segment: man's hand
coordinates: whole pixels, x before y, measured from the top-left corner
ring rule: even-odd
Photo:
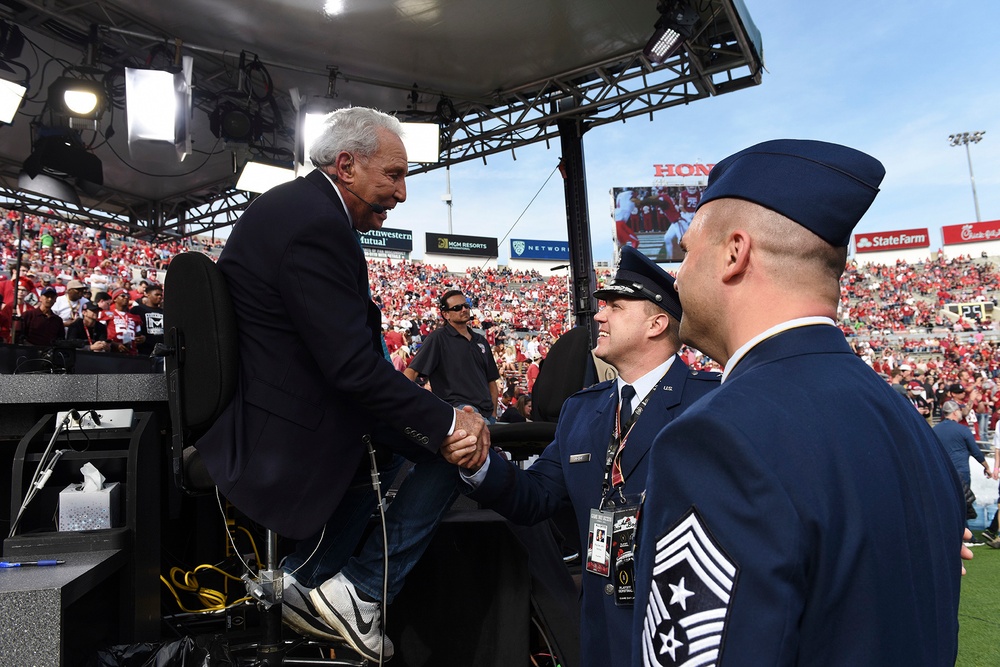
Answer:
[[[973,553],[963,542],[960,554],[962,560],[969,560],[973,559]],[[966,541],[973,539],[972,531],[966,528],[963,535],[963,540]],[[962,569],[962,576],[966,575],[966,569],[963,564]]]
[[[473,472],[479,469],[485,461],[488,454],[490,443],[489,433],[486,422],[470,407],[466,406],[462,411],[456,411],[456,422],[454,434],[446,439],[440,450],[443,457],[451,463]]]

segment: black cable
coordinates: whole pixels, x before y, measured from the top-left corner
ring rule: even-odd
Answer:
[[[221,139],[217,139],[215,146],[213,146],[213,152],[209,153],[203,162],[189,171],[177,174],[156,174],[142,170],[131,164],[119,154],[111,143],[107,144],[112,153],[126,166],[136,172],[147,176],[159,178],[175,178],[187,176],[196,172],[202,168],[212,156],[224,153],[226,151],[214,151],[221,141]]]

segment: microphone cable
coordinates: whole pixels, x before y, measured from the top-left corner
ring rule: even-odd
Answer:
[[[378,505],[383,542],[383,565],[382,594],[380,602],[381,618],[380,628],[379,667],[384,664],[384,651],[387,622],[387,603],[386,605],[388,582],[388,550],[385,511],[385,502],[380,491],[381,484],[380,482],[374,449],[369,434],[364,434],[362,439],[366,446],[370,457],[372,483]]]

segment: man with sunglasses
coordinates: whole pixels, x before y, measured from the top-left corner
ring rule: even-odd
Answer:
[[[419,375],[429,376],[432,392],[446,402],[456,407],[470,406],[491,423],[495,423],[495,409],[497,404],[499,372],[488,341],[470,328],[469,324],[472,319],[471,308],[461,290],[449,290],[443,294],[438,302],[445,325],[430,333],[420,348],[410,365],[404,372],[409,379],[416,380]]]

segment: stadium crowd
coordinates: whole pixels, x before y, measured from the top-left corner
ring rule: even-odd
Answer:
[[[1000,287],[1000,273],[990,260],[966,257],[947,258],[939,252],[936,259],[915,263],[863,264],[853,259],[842,277],[840,325],[859,356],[911,398],[909,383],[920,383],[920,394],[934,413],[947,398],[964,398],[959,402],[970,405],[978,437],[984,440],[1000,418],[1000,352],[992,312]],[[382,310],[387,346],[397,367],[405,367],[423,338],[442,321],[435,302],[447,289],[457,289],[470,296],[475,324],[484,330],[506,384],[528,392],[551,345],[571,324],[566,278],[502,266],[455,273],[442,266],[397,259],[373,259],[369,261],[372,293]],[[0,234],[0,260],[6,269],[0,276],[0,292],[5,306],[0,313],[0,334],[8,342],[13,311],[39,307],[43,291],[53,287],[56,300],[66,298],[67,286],[75,280],[84,284],[83,299],[101,303],[97,318],[105,325],[119,307],[112,296],[123,290],[128,298],[122,309],[147,308],[146,290],[160,282],[173,255],[195,249],[215,255],[224,241],[195,238],[156,244],[33,215],[4,211]],[[19,227],[21,231],[21,284],[25,287],[24,304],[14,308],[13,278],[17,262]],[[718,371],[718,365],[687,347],[681,352],[692,368]],[[960,385],[966,396],[951,391]]]

